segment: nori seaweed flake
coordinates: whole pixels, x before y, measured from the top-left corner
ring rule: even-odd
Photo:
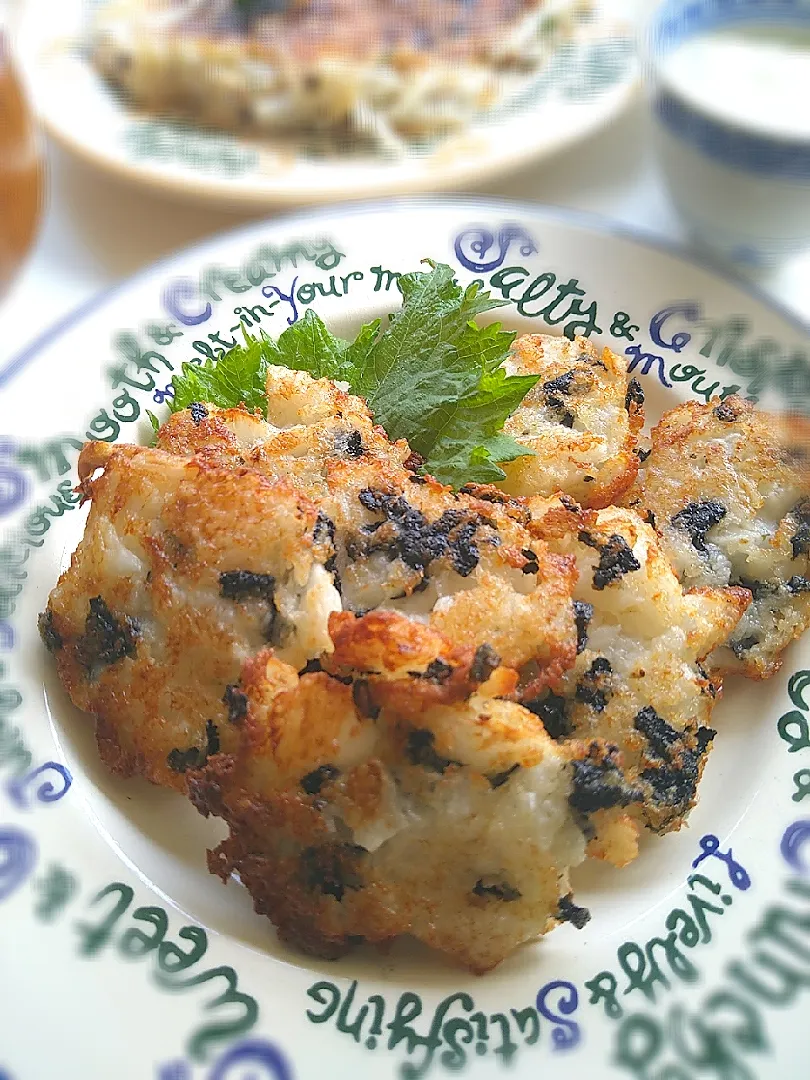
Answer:
[[[495,900],[503,902],[513,902],[519,900],[522,895],[519,890],[505,881],[495,881],[491,883],[482,878],[478,878],[472,890],[473,894],[481,898]]]
[[[52,609],[48,608],[38,615],[38,629],[43,642],[49,652],[54,653],[60,650],[63,646],[63,639],[55,627],[53,621],[53,614]]]
[[[613,534],[603,543],[584,530],[577,535],[579,540],[599,552],[599,562],[593,571],[592,587],[599,592],[626,574],[640,569],[641,565],[624,538],[617,534]]]
[[[583,929],[586,924],[590,921],[591,917],[590,911],[586,908],[578,905],[573,902],[573,894],[570,893],[560,899],[558,903],[557,918],[560,922],[569,922],[577,929]]]
[[[689,536],[693,547],[700,552],[706,552],[706,539],[708,532],[725,518],[728,510],[715,500],[702,500],[698,502],[689,504],[675,514],[671,519],[672,526],[686,532]]]
[[[239,724],[247,717],[248,699],[246,694],[239,688],[237,684],[227,684],[222,701],[226,705],[228,712],[228,721],[233,724]]]
[[[645,397],[643,388],[638,379],[632,378],[628,385],[625,401],[625,409],[629,410],[632,403],[640,407],[644,404]]]
[[[84,664],[91,672],[100,667],[109,666],[126,657],[133,657],[136,653],[139,628],[135,620],[126,615],[118,617],[114,616],[101,596],[90,598],[83,636],[79,639],[78,648],[79,656]]]
[[[546,731],[550,738],[557,740],[569,736],[573,733],[573,726],[568,716],[568,708],[569,704],[568,699],[549,691],[545,698],[525,702],[524,706],[541,720]]]
[[[308,773],[301,779],[300,784],[301,788],[308,794],[313,795],[318,795],[324,785],[330,783],[340,775],[340,770],[337,766],[329,764],[324,764]]]
[[[619,806],[623,807],[642,800],[644,794],[639,790],[629,788],[625,782],[624,776],[615,759],[616,755],[615,747],[606,755],[601,754],[599,746],[594,746],[586,759],[572,762],[573,780],[569,803],[574,810],[585,815],[591,814],[598,810],[607,809]]]
[[[365,848],[350,843],[339,843],[304,849],[301,856],[301,864],[305,880],[308,886],[322,893],[333,897],[340,902],[348,889],[356,891],[363,887],[360,865],[363,857],[367,852]]]
[[[574,599],[573,603],[574,613],[577,635],[577,656],[583,651],[587,642],[588,628],[594,612],[593,605],[587,602]]]
[[[460,766],[461,762],[441,756],[435,751],[435,736],[433,732],[426,729],[414,729],[409,733],[406,748],[407,756],[411,763],[442,774],[451,766]]]
[[[234,600],[257,599],[272,603],[275,589],[275,579],[273,575],[242,570],[224,572],[219,575],[220,592],[223,597]]]

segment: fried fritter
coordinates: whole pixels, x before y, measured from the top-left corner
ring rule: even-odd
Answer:
[[[517,340],[507,366],[509,374],[540,374],[540,380],[505,424],[505,432],[534,451],[534,456],[525,456],[503,466],[507,476],[500,486],[510,494],[522,496],[550,496],[562,490],[585,507],[600,508],[610,505],[632,484],[638,471],[637,436],[643,425],[643,388],[635,378],[628,382],[626,361],[608,349],[599,350],[588,339],[526,334]]]
[[[340,598],[326,565],[332,549],[319,535],[318,507],[286,481],[270,479],[247,469],[226,469],[139,446],[90,443],[83,449],[78,466],[84,495],[93,501],[83,539],[50,598],[40,626],[54,654],[60,677],[77,706],[95,715],[101,757],[120,774],[142,773],[154,782],[184,789],[186,771],[232,743],[229,716],[238,703],[232,696],[244,661],[271,642],[277,655],[298,668],[330,646],[327,616],[340,608]]]
[[[637,499],[652,516],[666,554],[684,586],[741,587],[749,590],[753,601],[724,646],[716,649],[707,660],[711,669],[763,679],[780,670],[783,650],[810,625],[810,424],[804,419],[773,416],[736,396],[704,404],[688,402],[667,413],[652,433],[652,449],[638,486]]]
[[[269,376],[269,423],[241,409],[223,411],[199,403],[173,417],[161,430],[158,449],[90,443],[80,457],[81,488],[92,504],[84,538],[42,615],[42,636],[55,647],[59,672],[75,703],[96,716],[101,754],[119,773],[141,773],[155,782],[184,789],[187,771],[232,742],[228,721],[242,664],[267,644],[297,672],[316,660],[327,665],[334,646],[327,622],[331,612],[344,612],[334,666],[373,673],[381,642],[364,633],[366,611],[390,618],[385,645],[401,650],[405,672],[423,672],[462,653],[489,671],[533,662],[552,680],[573,660],[577,640],[572,607],[573,563],[552,553],[496,504],[457,494],[404,468],[408,445],[391,443],[373,424],[365,404],[327,382],[275,368]],[[411,646],[418,638],[428,650],[416,658]]]
[[[597,741],[559,746],[547,736],[537,718],[517,704],[496,697],[504,688],[497,673],[478,683],[467,661],[465,679],[458,680],[448,664],[402,677],[413,687],[415,706],[407,719],[399,709],[405,689],[390,703],[388,679],[372,675],[344,683],[322,672],[299,675],[267,652],[246,663],[240,686],[248,704],[236,754],[218,756],[190,780],[191,797],[201,812],[222,816],[231,828],[229,837],[209,857],[210,868],[225,880],[234,870],[250,891],[257,910],[270,916],[282,938],[313,954],[333,959],[361,940],[378,943],[409,933],[480,973],[496,965],[518,945],[537,938],[561,920],[583,925],[589,914],[571,902],[567,869],[583,860],[589,820],[599,813],[617,838],[635,835],[624,810],[639,794],[625,783],[618,755]],[[397,639],[393,624],[387,630],[392,647]]]
[[[160,430],[158,445],[175,453],[194,454],[222,465],[251,468],[265,475],[287,478],[319,504],[321,535],[331,543],[334,553],[329,565],[341,594],[343,610],[358,613],[379,609],[399,611],[442,632],[455,646],[491,646],[506,665],[516,667],[534,659],[551,679],[574,660],[576,635],[570,598],[575,573],[572,561],[555,555],[497,503],[448,489],[403,467],[411,453],[405,442],[390,443],[381,428],[374,425],[365,402],[307,374],[275,367],[268,370],[268,423],[239,410],[217,410],[209,406],[195,419],[191,409],[176,413]]]
[[[525,706],[539,716],[550,736],[559,740],[600,738],[620,747],[629,783],[643,792],[643,798],[632,811],[656,833],[679,829],[696,798],[696,789],[714,733],[709,724],[719,683],[712,683],[699,661],[730,634],[749,602],[745,590],[704,588],[684,592],[668,563],[653,529],[631,510],[612,507],[596,512],[580,511],[571,500],[533,501],[534,526],[556,551],[576,558],[579,578],[575,591],[579,639],[577,662],[551,690],[532,698],[534,688],[522,692]],[[598,851],[603,841],[597,834],[593,849]]]

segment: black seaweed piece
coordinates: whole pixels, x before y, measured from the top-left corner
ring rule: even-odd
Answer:
[[[574,613],[577,635],[577,656],[583,651],[587,642],[587,636],[589,624],[593,616],[594,610],[593,605],[587,602],[574,599],[573,603]]]
[[[810,552],[810,524],[806,523],[802,523],[797,530],[791,540],[793,559]]]
[[[504,785],[520,766],[517,762],[509,768],[501,772],[494,774],[489,774],[487,778],[493,790]]]
[[[575,415],[567,410],[563,412],[559,422],[562,426],[568,429],[572,429],[575,421]]]
[[[360,865],[363,856],[367,853],[364,847],[348,843],[337,843],[304,849],[302,853],[301,861],[305,882],[310,887],[341,902],[347,889],[357,891],[363,887]]]
[[[573,894],[570,893],[560,899],[558,903],[557,918],[560,922],[569,922],[577,929],[583,929],[586,924],[590,921],[591,917],[590,911],[586,908],[578,905],[573,902]]]
[[[735,422],[739,416],[739,411],[731,402],[723,401],[712,410],[715,417],[722,422],[727,423]]]
[[[313,532],[313,539],[315,543],[321,543],[328,540],[330,544],[334,545],[336,533],[335,524],[326,514],[319,510]]]
[[[537,574],[539,571],[538,555],[530,549],[522,549],[521,553],[527,561],[522,568],[522,573],[527,574]]]
[[[381,709],[374,701],[369,686],[368,680],[362,679],[358,679],[353,682],[352,691],[353,700],[359,714],[363,717],[374,720],[379,716]]]
[[[779,585],[774,583],[744,578],[740,577],[737,584],[751,592],[753,600],[759,600],[766,596],[776,594],[779,590]]]
[[[648,745],[648,756],[652,762],[651,767],[641,770],[641,779],[649,785],[654,801],[659,804],[676,808],[684,813],[694,800],[698,782],[701,762],[715,735],[715,731],[709,727],[692,728],[679,732],[665,721],[651,706],[645,706],[637,715],[634,722],[635,729],[645,735]]]
[[[335,447],[337,452],[351,458],[356,459],[362,456],[365,451],[362,441],[362,437],[360,432],[355,429],[347,433],[343,432],[338,434],[335,440]]]
[[[63,646],[63,640],[61,636],[55,628],[53,622],[53,614],[52,609],[48,608],[38,615],[38,628],[41,638],[47,649],[50,653],[54,653],[60,650]]]
[[[597,550],[600,556],[599,562],[593,573],[592,585],[595,590],[600,591],[626,574],[640,569],[640,564],[624,538],[616,533],[612,535],[602,544],[586,531],[582,531],[577,535],[580,541]]]
[[[239,688],[237,684],[227,684],[222,701],[226,705],[228,713],[228,721],[233,724],[239,724],[247,717],[248,700],[247,695]]]
[[[362,535],[347,543],[347,553],[351,559],[360,558],[375,550],[385,550],[391,559],[399,558],[410,568],[424,573],[431,562],[449,554],[454,570],[464,577],[469,576],[478,564],[479,552],[474,540],[477,529],[483,525],[493,525],[487,519],[463,510],[449,510],[444,512],[438,520],[432,523],[402,496],[388,495],[372,489],[364,489],[358,496],[360,502],[368,510],[382,514],[395,531],[395,537],[382,540],[366,539],[378,531],[383,523],[363,526]]]
[[[241,570],[220,573],[219,578],[220,592],[223,597],[234,600],[253,599],[258,599],[272,602],[274,597],[275,579],[272,575]]]
[[[408,672],[409,676],[439,684],[443,684],[451,677],[453,670],[452,666],[438,659],[434,659],[423,672]]]
[[[220,749],[220,740],[217,725],[209,718],[206,722],[206,744],[205,755],[206,759],[219,753]]]
[[[450,549],[451,562],[454,569],[460,576],[467,577],[475,570],[479,561],[479,551],[474,541],[475,535],[479,525],[479,521],[472,521],[464,524],[456,530],[455,535],[451,538]]]
[[[206,748],[201,748],[195,745],[184,750],[177,748],[171,750],[167,756],[167,764],[173,771],[183,773],[190,769],[199,769],[205,765],[209,757],[219,753],[220,745],[218,730],[215,724],[210,719],[206,721]]]
[[[126,615],[116,619],[102,598],[98,596],[90,599],[88,614],[85,621],[85,630],[78,646],[79,654],[85,666],[91,669],[100,666],[109,666],[126,657],[132,657],[136,653],[139,630],[137,622]]]
[[[482,898],[491,899],[504,902],[511,902],[519,900],[522,895],[520,891],[505,881],[491,884],[485,884],[483,879],[479,878],[472,890],[475,895]]]
[[[541,392],[551,407],[559,407],[562,403],[559,399],[559,395],[568,395],[572,392],[573,384],[577,374],[576,370],[573,369],[553,379],[542,383]]]
[[[170,769],[176,772],[183,773],[190,769],[196,769],[202,767],[205,762],[205,755],[203,750],[198,747],[191,747],[184,750],[176,748],[171,750],[167,756],[167,763]]]
[[[598,810],[607,809],[619,806],[623,807],[633,802],[640,802],[644,796],[640,790],[630,788],[626,785],[623,773],[616,763],[615,759],[617,752],[614,748],[608,755],[602,756],[593,752],[588,758],[572,762],[573,774],[572,790],[569,796],[569,803],[574,810],[582,814],[591,814]]]
[[[742,659],[744,655],[759,643],[759,639],[754,635],[749,635],[743,638],[735,640],[733,639],[729,640],[728,645],[734,655],[738,659]]]
[[[802,499],[796,505],[791,512],[798,526],[797,530],[791,540],[793,559],[810,552],[810,499]]]
[[[588,671],[584,673],[577,685],[575,692],[576,700],[588,706],[598,713],[603,712],[611,694],[609,679],[612,669],[610,662],[605,657],[597,657],[592,663]]]
[[[477,683],[484,683],[500,664],[500,657],[488,643],[484,643],[476,649],[470,669],[470,679]]]
[[[800,576],[793,576],[786,582],[786,587],[789,592],[794,595],[810,591],[810,579]]]
[[[643,406],[645,398],[643,387],[637,378],[632,378],[628,385],[625,401],[625,408],[629,411],[631,404]]]
[[[414,729],[409,733],[406,748],[407,756],[411,763],[442,774],[451,766],[460,766],[461,762],[442,757],[435,751],[435,734],[427,729]]]
[[[690,503],[674,515],[671,519],[671,525],[686,532],[689,536],[693,547],[700,552],[705,552],[706,548],[705,544],[707,533],[724,519],[727,513],[727,509],[715,500],[702,500],[696,503]]]
[[[573,732],[573,727],[568,716],[568,699],[549,691],[545,698],[525,702],[524,706],[541,720],[546,731],[550,738],[557,740],[570,736]]]
[[[318,795],[324,784],[330,783],[340,775],[340,770],[337,766],[329,764],[324,764],[313,770],[307,774],[301,779],[300,784],[301,788],[309,795]]]
[[[637,714],[634,721],[634,728],[646,736],[650,749],[656,757],[667,759],[672,746],[682,739],[682,735],[662,718],[652,706],[645,706]]]
[[[208,410],[205,405],[199,402],[193,402],[188,406],[192,421],[195,425],[199,425],[202,421],[208,417]]]
[[[652,449],[636,448],[635,447],[634,452],[638,458],[639,462],[643,464],[648,459],[652,452]]]
[[[318,658],[308,660],[305,666],[298,672],[299,677],[306,674],[322,672],[323,668],[321,662]]]

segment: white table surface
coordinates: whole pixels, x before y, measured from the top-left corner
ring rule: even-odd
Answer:
[[[219,204],[185,203],[118,180],[50,145],[50,197],[40,236],[27,265],[0,308],[0,369],[33,338],[92,295],[155,261],[208,235],[273,213],[235,211]],[[681,225],[669,202],[656,161],[650,149],[649,122],[644,102],[637,100],[617,120],[598,135],[556,157],[477,189],[477,193],[584,210],[671,240],[683,240]],[[765,291],[810,323],[810,252],[757,281]]]

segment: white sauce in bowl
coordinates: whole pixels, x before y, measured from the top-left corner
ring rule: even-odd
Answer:
[[[660,78],[666,88],[697,110],[732,125],[793,140],[810,140],[810,28],[747,25],[725,28],[686,40],[661,61]]]

